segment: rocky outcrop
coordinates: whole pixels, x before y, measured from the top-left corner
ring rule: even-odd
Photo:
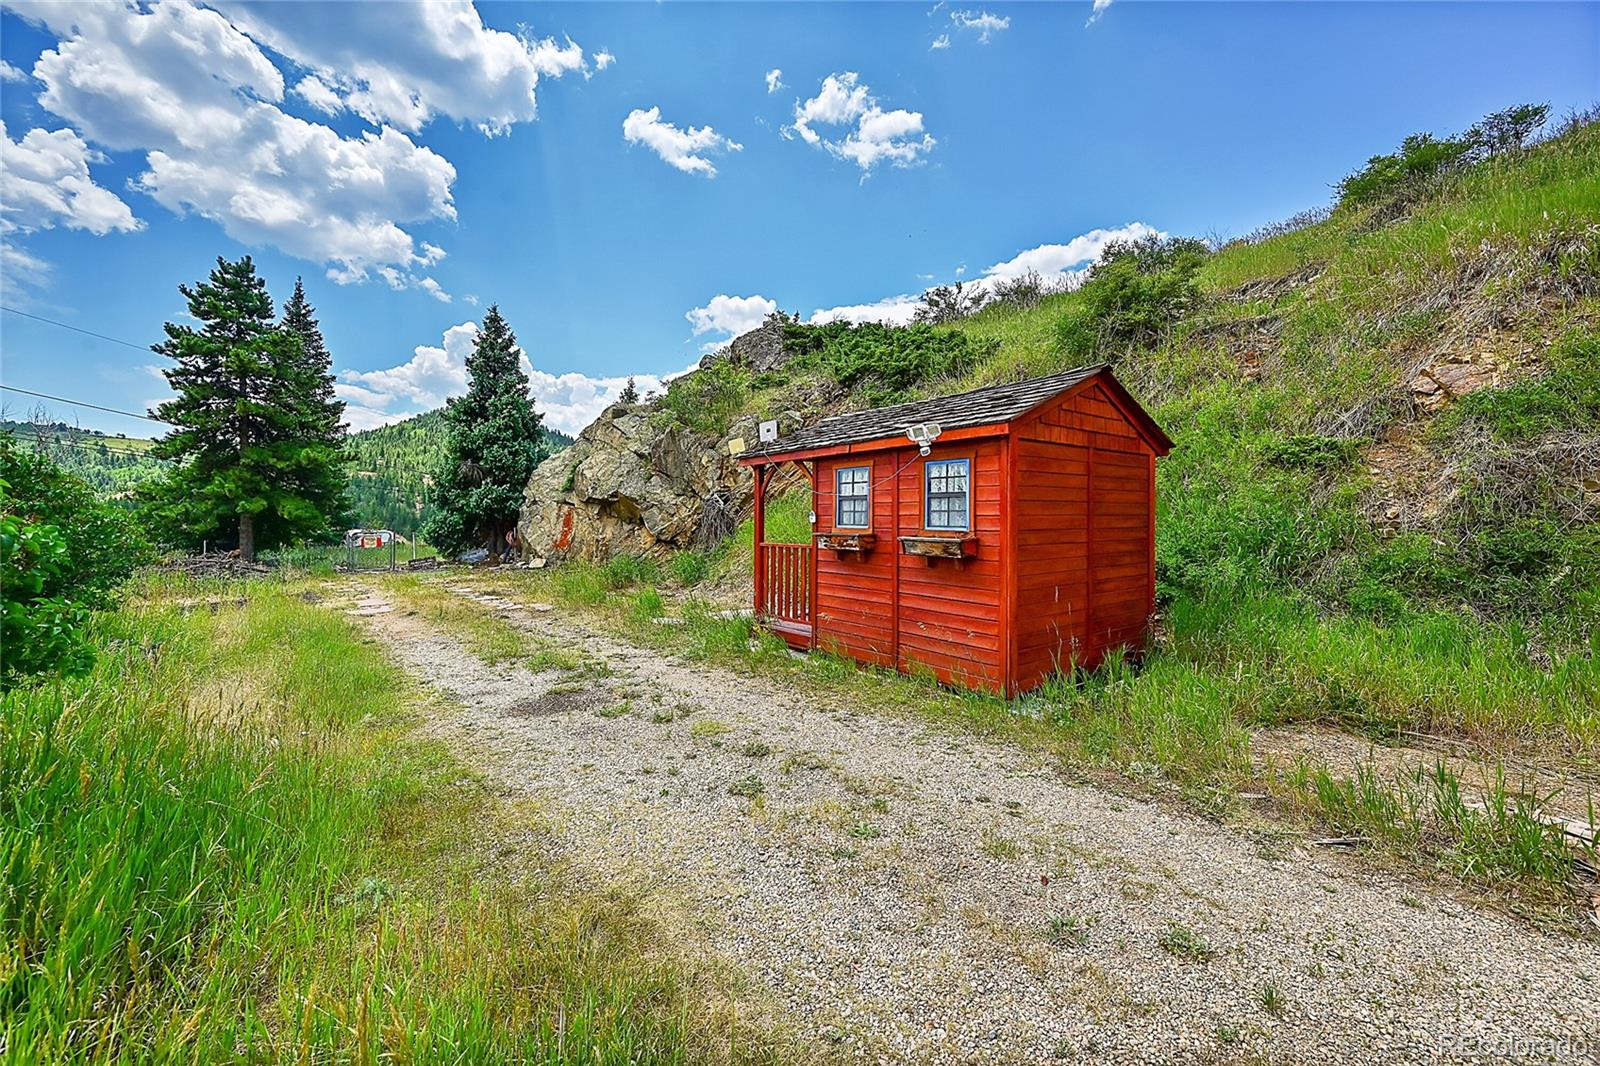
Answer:
[[[727,536],[750,511],[753,481],[749,471],[730,454],[729,443],[732,438],[755,439],[755,419],[742,419],[724,439],[705,438],[662,418],[645,405],[611,407],[581,433],[573,445],[539,465],[526,488],[518,529],[525,557],[602,559],[623,553],[661,557],[682,549],[711,547]]]
[[[609,407],[567,448],[539,465],[527,486],[518,526],[524,557],[555,561],[565,558],[602,559],[621,554],[663,556],[683,549],[711,547],[728,535],[750,512],[753,482],[750,472],[729,452],[731,440],[756,441],[757,421],[753,416],[737,420],[725,437],[711,438],[693,432],[650,403]],[[784,316],[775,314],[701,363],[702,367],[724,360],[758,373],[774,370],[793,356],[785,346]],[[795,401],[809,410],[826,402],[800,386]],[[791,410],[780,418],[789,429],[799,424],[801,417]]]
[[[704,358],[699,365],[704,368],[717,361],[727,361],[757,373],[764,373],[781,367],[793,354],[786,344],[785,326],[791,320],[780,312],[768,316],[762,325],[735,338],[729,344]]]

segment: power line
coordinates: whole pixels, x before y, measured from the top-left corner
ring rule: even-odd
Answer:
[[[171,424],[145,414],[140,414],[67,398],[7,385],[0,384],[0,389],[81,407],[89,408],[105,412],[152,422],[159,424]]]
[[[0,305],[1,310],[40,322],[52,325],[99,339],[126,346],[142,352],[150,352],[150,347],[110,336],[62,322],[6,306]]]

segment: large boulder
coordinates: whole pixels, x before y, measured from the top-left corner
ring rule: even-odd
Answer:
[[[752,490],[751,472],[730,455],[727,439],[709,439],[655,416],[648,406],[616,406],[609,408],[580,434],[575,444],[540,464],[526,489],[518,530],[528,557],[604,559],[619,554],[663,556],[682,549],[708,546],[724,537],[749,510]],[[731,435],[753,438],[753,427],[739,425]]]
[[[704,357],[699,364],[702,369],[715,362],[727,361],[757,373],[765,373],[776,369],[786,363],[794,354],[786,342],[785,327],[791,319],[781,313],[773,313],[766,318],[761,325],[735,338],[725,346]]]

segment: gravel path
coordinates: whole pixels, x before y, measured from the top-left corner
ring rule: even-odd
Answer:
[[[1595,1061],[1600,1054],[1600,945],[1549,935],[1355,863],[1261,842],[1206,821],[1073,783],[1033,755],[903,718],[820,704],[771,682],[672,659],[582,628],[560,613],[510,612],[517,624],[608,664],[611,675],[597,678],[483,665],[452,638],[400,610],[367,620],[414,673],[456,698],[460,709],[430,724],[496,785],[553,815],[572,856],[598,876],[647,881],[695,918],[699,938],[771,987],[801,1032],[868,1060],[920,1062],[1310,1062]]]

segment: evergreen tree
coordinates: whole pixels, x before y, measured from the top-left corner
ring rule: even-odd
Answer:
[[[167,340],[152,349],[177,363],[164,373],[177,396],[156,408],[155,415],[175,428],[151,450],[159,457],[178,460],[174,470],[146,492],[147,513],[158,531],[171,540],[191,544],[210,539],[225,540],[236,531],[241,557],[251,560],[258,549],[325,532],[331,520],[326,491],[330,468],[342,479],[339,450],[320,433],[316,401],[323,377],[309,369],[297,334],[275,326],[272,300],[248,255],[236,263],[219,258],[207,281],[179,288],[200,328],[166,323]]]
[[[505,535],[514,528],[527,482],[545,450],[540,431],[540,418],[528,393],[528,379],[521,367],[516,338],[495,306],[489,308],[466,363],[469,379],[467,395],[449,400],[444,412],[448,438],[445,457],[431,490],[434,506],[425,526],[425,537],[447,555],[478,546],[487,548],[492,559],[498,562],[506,547]]]
[[[616,403],[626,406],[631,406],[639,403],[639,395],[634,376],[630,376],[627,380],[625,387],[619,393]]]
[[[325,531],[329,533],[350,523],[345,445],[346,426],[342,421],[345,405],[335,394],[331,355],[326,347],[313,307],[306,298],[302,279],[297,277],[292,295],[285,303],[279,328],[298,338],[300,350],[298,376],[306,386],[298,398],[303,405],[300,433],[306,441],[332,450],[336,462],[309,464],[300,467],[299,494],[314,503],[329,519]],[[265,516],[269,526],[276,516]]]

